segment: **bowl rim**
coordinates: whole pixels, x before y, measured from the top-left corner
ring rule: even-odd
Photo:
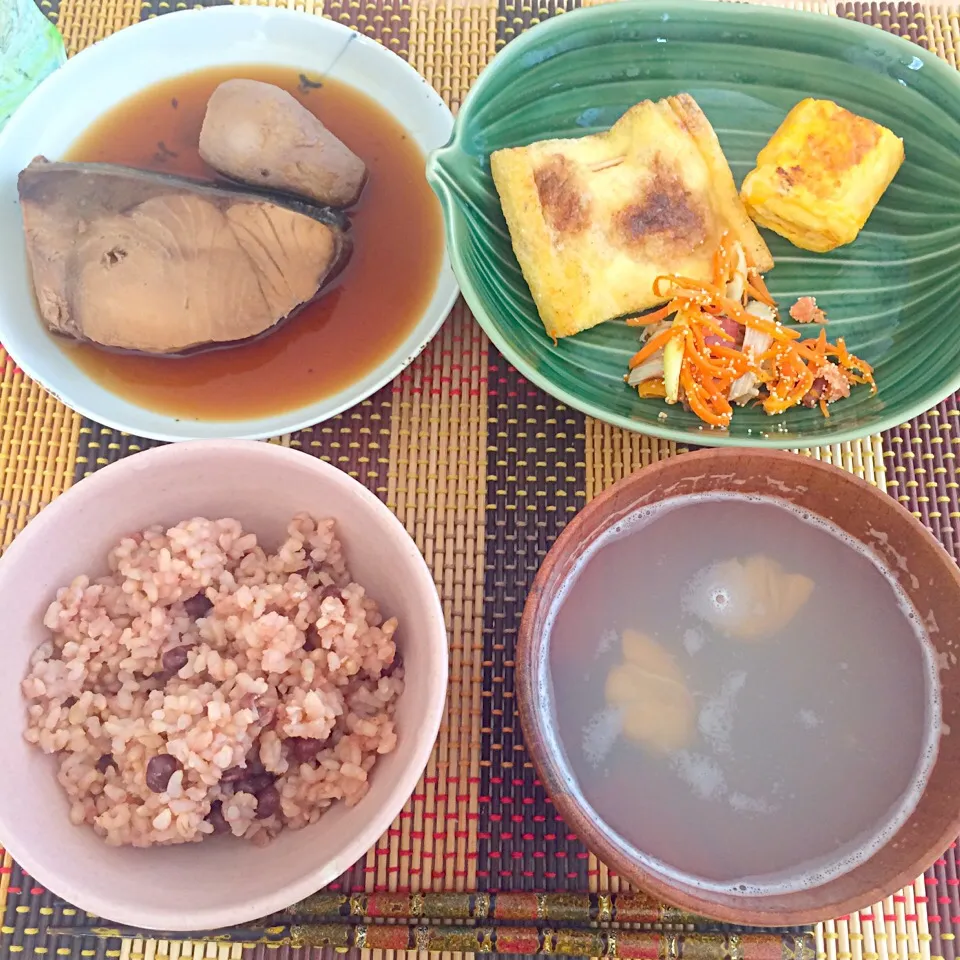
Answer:
[[[541,562],[525,602],[517,638],[515,689],[523,738],[535,768],[558,812],[596,856],[626,879],[662,901],[728,923],[761,927],[806,925],[853,913],[914,882],[960,832],[960,801],[945,831],[908,860],[909,864],[880,888],[868,887],[862,897],[854,895],[830,904],[825,911],[787,906],[791,893],[751,899],[765,901],[770,909],[735,908],[713,901],[709,889],[698,895],[697,888],[673,886],[623,854],[609,842],[598,814],[599,825],[587,817],[562,784],[562,773],[569,767],[559,761],[542,732],[548,725],[539,706],[538,685],[544,674],[534,667],[532,651],[537,641],[532,627],[539,607],[548,595],[544,587],[557,560],[568,555],[584,539],[581,530],[586,518],[607,516],[619,497],[632,488],[642,474],[645,484],[678,465],[673,457],[636,469],[593,498],[565,526]],[[926,526],[885,492],[860,477],[812,457],[802,457],[806,467],[837,482],[847,482],[862,498],[871,497],[905,521],[908,527],[934,547],[943,570],[951,577],[960,595],[960,570]],[[758,473],[766,474],[766,466],[797,462],[798,454],[780,450],[735,450],[714,448],[684,454],[682,463],[704,468],[736,460],[757,460]],[[656,502],[664,499],[662,490]]]
[[[776,418],[771,418],[771,430],[764,436],[734,435],[702,426],[695,434],[660,422],[640,422],[581,399],[553,381],[515,349],[500,328],[503,324],[489,308],[465,268],[462,248],[466,243],[454,184],[448,179],[444,167],[446,158],[463,153],[464,129],[476,102],[504,66],[553,34],[563,35],[583,20],[615,22],[660,9],[662,17],[695,17],[706,11],[729,20],[775,20],[788,30],[790,22],[822,22],[825,30],[849,34],[851,45],[868,34],[872,42],[921,62],[925,71],[953,86],[960,97],[960,74],[938,56],[908,39],[847,18],[829,17],[817,12],[747,4],[719,4],[712,0],[621,0],[617,3],[582,7],[545,20],[516,37],[497,53],[469,90],[458,111],[449,143],[431,152],[427,160],[427,179],[441,201],[451,265],[469,309],[494,345],[519,372],[552,397],[586,415],[627,430],[678,443],[717,448],[792,449],[853,441],[884,431],[919,416],[960,389],[960,369],[942,386],[925,391],[921,398],[895,412],[878,415],[869,426],[832,429],[830,419],[809,436],[779,435],[774,428]]]
[[[400,519],[378,497],[357,480],[335,466],[296,449],[250,440],[217,439],[188,441],[149,449],[105,466],[61,494],[28,523],[0,558],[0,592],[9,571],[24,555],[51,541],[62,513],[83,508],[84,502],[109,494],[116,484],[132,484],[144,470],[167,459],[182,460],[185,455],[207,458],[238,454],[274,460],[277,473],[294,464],[315,471],[319,482],[331,482],[352,493],[379,526],[406,546],[411,561],[409,582],[416,583],[428,599],[425,620],[432,625],[429,647],[437,671],[436,689],[415,732],[417,739],[410,759],[396,777],[386,802],[368,818],[362,829],[350,835],[333,860],[315,864],[296,881],[262,893],[247,895],[235,906],[228,908],[197,908],[187,916],[154,908],[146,896],[135,917],[129,915],[121,921],[149,929],[177,931],[206,930],[252,921],[284,909],[333,881],[342,870],[363,858],[389,828],[408,801],[431,758],[445,712],[449,674],[448,635],[442,602],[427,561]],[[30,839],[17,832],[15,823],[5,819],[3,794],[0,790],[0,835],[9,854],[25,871],[68,902],[99,917],[117,917],[111,903],[62,877],[33,872]],[[65,828],[80,829],[70,824],[64,819]]]
[[[432,341],[451,312],[461,292],[444,243],[434,282],[432,298],[439,298],[434,316],[427,303],[405,336],[386,357],[341,390],[302,406],[264,416],[232,420],[190,419],[156,412],[98,384],[104,395],[103,406],[66,399],[74,393],[68,384],[56,385],[38,374],[33,358],[38,352],[7,349],[15,363],[30,377],[69,408],[95,422],[137,436],[166,442],[236,438],[258,440],[296,431],[325,422],[369,398],[408,367]],[[61,86],[81,81],[85,71],[120,61],[132,30],[135,39],[156,34],[162,43],[163,31],[178,31],[186,16],[212,21],[244,18],[251,24],[251,32],[271,21],[305,22],[305,17],[316,23],[311,29],[320,29],[362,48],[365,56],[377,58],[399,74],[421,86],[427,103],[423,107],[411,98],[412,110],[437,113],[453,136],[453,112],[435,89],[412,65],[389,48],[343,23],[290,8],[231,4],[213,7],[182,9],[131,24],[84,48],[48,75],[29,93],[0,132],[0,156],[21,125],[29,122],[39,102]],[[115,416],[110,409],[111,397],[130,406],[128,415]],[[159,420],[155,428],[149,428],[139,422],[140,410]],[[97,382],[73,363],[74,374],[84,382]],[[233,62],[239,67],[266,61],[254,56]],[[201,434],[190,429],[195,423],[205,427]],[[179,74],[173,69],[168,75],[169,79]],[[362,389],[355,389],[360,382],[368,382]],[[423,150],[426,163],[431,151]],[[43,323],[35,313],[34,322]]]

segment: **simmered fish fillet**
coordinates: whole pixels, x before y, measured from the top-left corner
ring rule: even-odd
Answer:
[[[118,349],[168,355],[243,340],[261,334],[311,300],[344,262],[351,249],[344,221],[323,209],[180,178],[108,164],[52,163],[38,157],[20,174],[18,186],[30,264],[41,316],[51,331]]]
[[[743,208],[731,173],[711,125],[692,97],[684,94],[656,102],[646,100],[629,109],[608,132],[579,138],[542,141],[527,146],[496,151],[491,157],[492,172],[516,255],[549,336],[566,337],[618,316],[642,311],[666,301],[652,292],[658,275],[677,274],[703,281],[712,279],[714,256],[724,232],[741,244],[750,265],[762,272],[774,266],[769,250]]]

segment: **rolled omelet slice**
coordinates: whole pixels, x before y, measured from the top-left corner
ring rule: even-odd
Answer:
[[[852,113],[830,101],[807,98],[794,107],[760,153],[754,170],[747,175],[741,189],[741,198],[751,218],[761,226],[769,228],[802,249],[823,253],[854,241],[904,160],[903,141],[887,128]]]

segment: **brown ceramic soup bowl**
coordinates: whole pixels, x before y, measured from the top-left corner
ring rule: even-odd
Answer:
[[[763,926],[789,925],[820,921],[853,912],[878,901],[910,883],[939,856],[960,831],[960,737],[949,730],[960,731],[960,676],[955,645],[960,613],[960,574],[955,563],[926,529],[891,497],[852,475],[818,461],[789,453],[717,449],[675,457],[637,471],[594,499],[568,524],[541,565],[525,606],[517,651],[517,694],[527,747],[555,806],[569,826],[601,860],[627,880],[663,901],[724,921]],[[559,739],[545,693],[550,687],[548,618],[560,589],[581,557],[604,532],[639,509],[668,498],[713,492],[778,497],[824,518],[870,547],[896,578],[930,629],[941,667],[943,729],[938,756],[921,799],[912,815],[881,849],[847,873],[814,887],[768,896],[749,896],[701,888],[659,871],[603,823],[579,795],[575,779]],[[883,763],[883,744],[877,744],[877,763]]]

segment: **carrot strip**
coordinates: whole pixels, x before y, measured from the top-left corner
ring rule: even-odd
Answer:
[[[800,341],[797,345],[798,350],[808,361],[816,363],[827,363],[830,346],[827,341],[825,330],[821,328],[819,335],[816,339],[811,339]]]
[[[746,285],[748,290],[753,296],[757,300],[775,309],[777,308],[777,303],[770,293],[762,276],[756,270],[748,270],[747,281]]]
[[[665,346],[668,341],[679,332],[671,327],[656,334],[648,340],[638,352],[629,361],[628,366],[631,370],[654,354],[658,350]]]
[[[729,366],[732,377],[731,381],[751,370],[751,363],[749,357],[742,351],[720,345],[714,345],[710,347],[710,353],[725,361]]]
[[[690,361],[703,373],[718,378],[722,378],[725,374],[724,370],[710,361],[698,347],[695,341],[697,335],[693,334],[694,342],[692,343],[688,342],[688,349],[684,355],[685,360],[689,352]]]
[[[781,378],[777,389],[770,391],[770,396],[763,403],[764,410],[769,414],[774,415],[781,413],[799,403],[813,385],[814,375],[804,363],[791,356],[789,352],[780,357],[780,366],[784,373],[793,378],[792,384],[785,378]]]
[[[691,327],[694,338],[700,369],[721,382],[724,392],[726,392],[733,380],[750,369],[750,360],[743,351],[719,344],[707,344],[702,330],[695,326]]]
[[[677,311],[678,307],[671,302],[659,309],[638,317],[630,317],[625,320],[626,325],[631,326],[648,326],[664,320],[669,316]]]
[[[660,275],[654,281],[654,293],[669,300],[666,305],[642,317],[626,321],[632,326],[648,325],[675,315],[671,326],[649,338],[629,362],[631,370],[679,335],[684,340],[680,369],[680,383],[687,402],[697,417],[710,426],[723,427],[729,425],[733,411],[728,396],[733,380],[749,372],[767,391],[761,403],[767,413],[775,416],[802,402],[812,388],[818,369],[836,358],[836,366],[850,383],[869,383],[874,393],[877,389],[871,367],[849,352],[842,338],[832,345],[822,328],[815,339],[801,339],[800,330],[746,311],[741,303],[726,296],[725,291],[733,265],[733,251],[723,239],[714,254],[712,282],[699,281],[680,275]],[[771,338],[771,346],[759,357],[735,347],[736,338],[723,326],[731,320],[741,326],[761,331]],[[776,303],[758,271],[749,268],[746,288],[750,297],[776,310]],[[637,387],[641,395],[658,395],[664,389],[662,379],[652,379]],[[825,416],[829,415],[824,401],[819,404]]]
[[[794,329],[784,326],[778,321],[771,321],[757,316],[746,311],[738,304],[727,298],[721,297],[718,305],[724,314],[742,325],[754,328],[766,333],[779,341],[799,339],[800,333]]]
[[[705,327],[713,334],[719,336],[724,340],[734,342],[734,337],[729,333],[717,322],[708,314],[704,313],[698,319],[698,323]]]
[[[723,412],[716,412],[710,408],[702,394],[702,388],[696,382],[687,368],[681,368],[681,381],[688,403],[695,414],[703,421],[713,426],[723,427],[729,424],[732,413],[732,408],[728,408],[725,416]]]

